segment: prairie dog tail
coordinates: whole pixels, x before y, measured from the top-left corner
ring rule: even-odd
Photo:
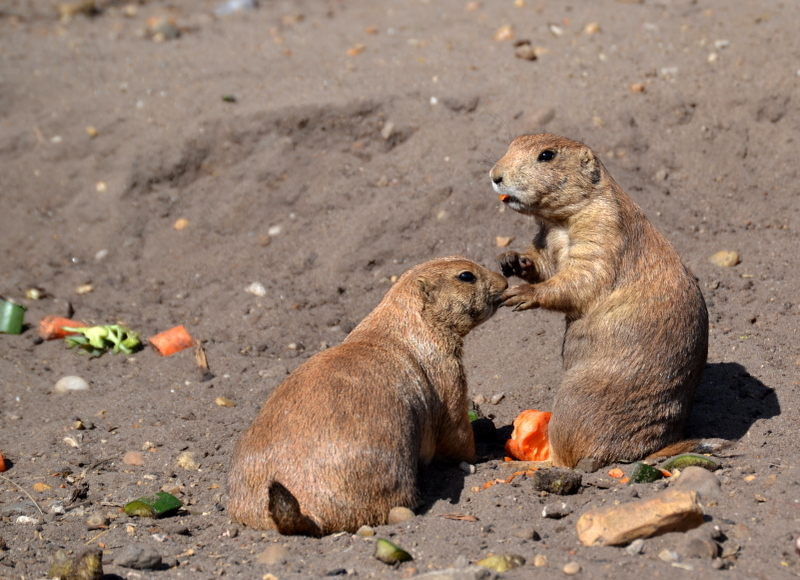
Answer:
[[[299,503],[295,497],[287,488],[277,481],[273,481],[268,488],[269,506],[268,511],[279,532],[284,535],[304,535],[318,537],[325,535],[320,527],[312,520],[301,512]]]
[[[684,440],[671,444],[660,450],[649,455],[647,458],[652,459],[663,457],[669,457],[685,453],[713,453],[724,449],[734,442],[726,440],[725,439],[698,439]]]

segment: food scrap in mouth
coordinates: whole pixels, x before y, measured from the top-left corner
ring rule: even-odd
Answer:
[[[498,196],[500,200],[500,201],[505,203],[509,201],[511,198],[511,196],[506,194],[499,194]]]

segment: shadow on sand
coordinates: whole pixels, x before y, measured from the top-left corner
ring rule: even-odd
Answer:
[[[700,385],[697,391],[691,415],[686,430],[687,437],[696,438],[719,438],[735,441],[741,439],[758,419],[770,418],[780,414],[780,405],[775,391],[750,375],[742,365],[735,363],[713,363],[707,365]]]

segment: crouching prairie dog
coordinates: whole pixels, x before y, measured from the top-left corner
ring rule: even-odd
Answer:
[[[300,366],[273,392],[234,450],[229,476],[229,508],[232,519],[257,529],[276,528],[280,533],[319,536],[340,531],[355,532],[360,526],[385,524],[391,507],[416,507],[418,466],[438,456],[469,462],[476,460],[473,432],[468,416],[467,385],[461,359],[463,340],[468,332],[494,314],[508,285],[504,277],[457,255],[425,262],[404,273],[379,304],[341,344],[319,353]]]
[[[534,217],[540,226],[531,246],[525,253],[505,252],[498,257],[505,276],[515,275],[528,283],[509,288],[504,294],[504,305],[519,310],[543,308],[566,314],[566,329],[562,349],[565,376],[555,398],[549,430],[553,465],[573,467],[583,458],[593,458],[605,464],[622,460],[637,460],[652,454],[670,454],[697,449],[699,442],[681,440],[692,402],[708,355],[708,313],[696,279],[672,247],[608,173],[594,152],[583,144],[554,135],[540,134],[517,137],[490,172],[491,181],[502,202],[517,212]]]

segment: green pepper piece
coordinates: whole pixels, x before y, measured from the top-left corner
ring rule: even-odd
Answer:
[[[25,307],[12,302],[0,299],[0,333],[14,334],[16,335],[21,334],[24,320]]]
[[[136,500],[130,502],[123,507],[126,514],[131,516],[150,517],[156,518],[164,516],[182,507],[182,502],[171,494],[164,492],[159,492],[154,495],[142,497]]]
[[[388,540],[380,538],[376,542],[376,546],[374,556],[379,560],[387,564],[394,564],[400,562],[412,560],[412,556],[404,550]]]
[[[720,467],[719,462],[702,455],[688,453],[676,456],[665,461],[660,468],[670,471],[677,469],[681,470],[691,466],[698,466],[706,469],[710,471],[714,471]]]
[[[664,477],[664,474],[658,469],[640,462],[634,464],[628,484],[641,483],[651,483]]]

